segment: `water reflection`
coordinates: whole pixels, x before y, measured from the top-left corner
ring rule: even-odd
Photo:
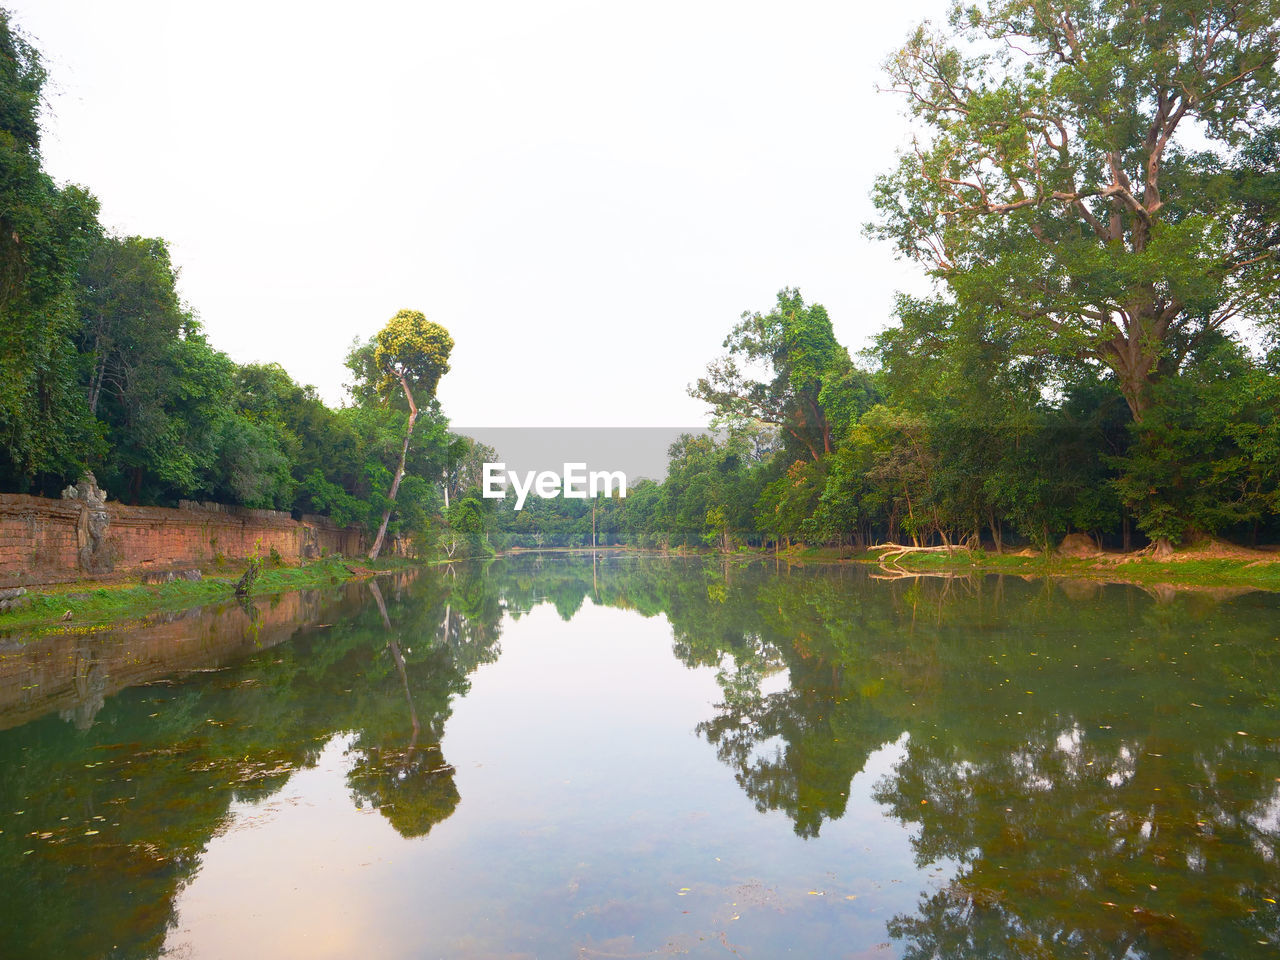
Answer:
[[[0,865],[6,880],[0,922],[30,956],[155,956],[175,921],[173,902],[236,804],[271,794],[344,733],[347,787],[356,806],[377,811],[402,837],[425,837],[467,802],[443,747],[450,718],[478,666],[498,659],[501,628],[548,603],[568,622],[590,603],[668,619],[678,661],[715,672],[720,696],[694,729],[759,812],[780,812],[803,844],[821,845],[831,826],[849,815],[854,778],[888,748],[899,758],[874,787],[879,812],[909,827],[918,865],[944,864],[955,874],[887,922],[893,952],[906,957],[1175,957],[1267,955],[1280,940],[1280,787],[1277,602],[1274,596],[1175,592],[1000,578],[919,578],[873,583],[860,567],[813,568],[624,556],[591,558],[526,556],[285,597],[247,612],[236,606],[165,619],[124,635],[56,638],[0,650],[0,725],[16,728],[0,735]],[[839,922],[807,918],[805,937],[843,937]],[[800,937],[798,916],[778,915],[774,937]]]
[[[432,826],[448,817],[461,799],[453,781],[454,768],[443,760],[440,743],[447,711],[437,708],[424,721],[419,719],[397,628],[393,626],[379,584],[372,579],[367,585],[387,634],[385,652],[389,654],[402,683],[409,730],[407,743],[399,744],[393,723],[380,730],[379,735],[366,728],[357,735],[349,751],[355,758],[348,776],[358,806],[368,803],[383,814],[403,837],[426,836]],[[442,690],[428,700],[432,704],[447,705],[451,690]],[[445,622],[441,628],[441,638],[450,635],[451,604],[446,604]]]

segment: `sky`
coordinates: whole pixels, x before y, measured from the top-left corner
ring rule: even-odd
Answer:
[[[50,75],[42,147],[46,169],[59,181],[87,185],[102,202],[102,222],[117,233],[164,237],[180,270],[180,289],[214,345],[240,362],[277,362],[333,404],[344,400],[344,357],[354,337],[369,338],[400,308],[418,309],[448,329],[457,342],[438,396],[458,426],[654,426],[702,424],[708,408],[686,394],[743,311],[768,311],[781,287],[792,286],[830,311],[838,338],[856,352],[891,321],[894,292],[929,289],[920,267],[898,260],[889,244],[864,237],[873,183],[910,139],[904,103],[877,89],[884,62],[922,19],[944,20],[947,0],[757,3],[522,0],[330,3],[272,0],[177,3],[168,0],[0,0],[43,54]]]

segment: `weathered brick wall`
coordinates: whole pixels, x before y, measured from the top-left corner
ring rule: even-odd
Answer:
[[[286,562],[332,554],[354,555],[363,551],[360,530],[338,528],[324,517],[306,516],[299,522],[286,513],[184,502],[180,509],[132,507],[112,502],[105,506],[111,519],[98,553],[109,571],[119,573],[251,556],[256,547],[264,557],[274,547]],[[86,575],[81,548],[87,541],[86,508],[80,501],[51,499],[0,493],[0,585],[59,581]]]
[[[0,495],[0,580],[13,581],[24,571],[64,571],[70,573],[78,571],[78,521],[83,508],[77,502],[52,500],[19,495]]]

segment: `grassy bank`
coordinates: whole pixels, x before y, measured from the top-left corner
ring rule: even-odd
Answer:
[[[1056,555],[998,554],[958,549],[951,554],[933,553],[909,554],[894,563],[881,565],[877,555],[866,553],[841,558],[837,550],[819,549],[799,551],[794,555],[798,560],[860,562],[893,571],[932,573],[952,572],[957,573],[986,572],[1038,577],[1062,577],[1137,584],[1167,584],[1192,587],[1246,587],[1280,592],[1280,554],[1266,554],[1259,551],[1240,551],[1238,556],[1220,555],[1211,550],[1193,548],[1177,552],[1170,559],[1158,560],[1138,554],[1105,554],[1081,558]]]
[[[1025,577],[1057,577],[1149,585],[1166,584],[1189,587],[1243,587],[1280,592],[1280,552],[1253,550],[1215,543],[1178,550],[1171,559],[1158,561],[1140,553],[1108,553],[1082,558],[1057,554],[995,553],[957,549],[952,553],[911,553],[894,563],[882,564],[877,553],[853,553],[833,547],[797,548],[777,552],[745,547],[727,554],[704,548],[685,547],[664,551],[620,545],[599,548],[599,553],[631,552],[659,556],[703,556],[725,562],[749,563],[764,559],[809,563],[862,563],[884,572],[949,573],[1003,573]],[[499,554],[542,553],[591,554],[591,547],[515,548]]]
[[[35,637],[48,632],[73,628],[83,632],[86,628],[136,619],[153,613],[177,610],[234,599],[234,587],[248,565],[246,561],[231,561],[202,569],[202,579],[192,581],[180,579],[161,584],[144,584],[137,577],[111,581],[84,581],[29,588],[32,603],[19,609],[0,612],[0,636]],[[395,558],[368,561],[332,557],[297,566],[264,566],[249,594],[250,598],[291,590],[330,586],[378,572],[420,566],[419,562]]]

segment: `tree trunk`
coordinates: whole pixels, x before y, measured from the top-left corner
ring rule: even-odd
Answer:
[[[1117,337],[1106,345],[1104,353],[1099,357],[1116,373],[1121,391],[1128,405],[1135,423],[1142,424],[1151,405],[1151,389],[1159,374],[1159,348],[1164,341],[1170,319],[1180,307],[1175,303],[1158,306],[1156,291],[1148,286],[1136,291],[1128,310],[1127,333]]]
[[[1151,379],[1149,375],[1126,375],[1121,378],[1121,391],[1130,410],[1133,420],[1137,424],[1143,423],[1146,413],[1150,406],[1149,390],[1151,385]]]
[[[393,636],[387,642],[401,678],[411,720],[412,734],[407,751],[410,755],[414,750],[420,733],[420,726],[410,689],[404,660],[398,644]],[[381,591],[375,580],[370,580],[368,584],[370,591],[374,597],[386,630],[391,633],[392,627]]]
[[[101,335],[95,337],[94,349],[93,353],[95,358],[91,379],[88,398],[88,403],[90,414],[95,417],[101,391],[102,381],[105,373],[106,357],[99,354]]]
[[[404,472],[407,455],[418,411],[405,378],[401,376],[400,381],[410,408],[406,432],[399,464],[388,495],[390,504],[384,513],[373,545],[368,555],[368,559],[373,560],[377,559],[381,550],[389,520]]]

